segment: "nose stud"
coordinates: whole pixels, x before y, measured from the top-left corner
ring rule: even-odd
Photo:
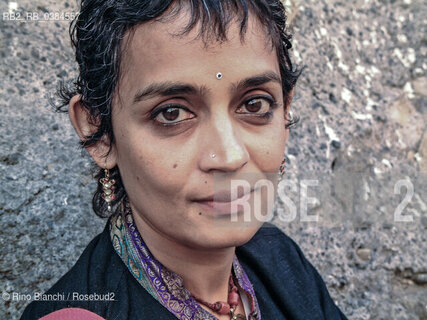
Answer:
[[[217,155],[213,153],[212,155],[211,153],[211,158],[215,158],[216,156]]]
[[[219,72],[216,74],[216,78],[219,80],[222,79],[223,76],[221,72]]]

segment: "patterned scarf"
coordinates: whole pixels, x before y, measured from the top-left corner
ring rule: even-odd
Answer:
[[[125,199],[118,214],[114,215],[110,220],[110,233],[113,246],[116,251],[137,281],[141,284],[143,288],[180,320],[217,320],[216,317],[201,307],[195,300],[187,289],[183,286],[183,280],[180,276],[169,270],[153,257],[140,235],[133,220],[131,208],[126,198]],[[234,256],[233,265],[233,269],[234,275],[237,280],[236,286],[245,292],[250,301],[251,309],[248,319],[253,320],[261,320],[261,317],[258,304],[252,284],[241,266],[236,256]]]

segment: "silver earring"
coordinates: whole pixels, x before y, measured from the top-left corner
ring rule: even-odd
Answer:
[[[286,161],[285,158],[284,158],[280,166],[278,175],[280,180],[281,178],[282,180],[282,178],[285,173],[285,165]]]
[[[222,73],[219,72],[216,74],[216,78],[219,80],[223,77]]]
[[[211,154],[211,157],[214,158],[216,157],[216,154],[212,153],[214,154]]]
[[[116,189],[115,185],[115,181],[114,179],[110,179],[110,175],[109,170],[105,168],[104,171],[105,176],[98,181],[102,184],[103,193],[101,196],[107,204],[107,208],[110,213],[112,210],[111,203],[115,198],[114,190]]]

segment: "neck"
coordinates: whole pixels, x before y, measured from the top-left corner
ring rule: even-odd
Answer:
[[[235,247],[215,249],[207,249],[195,248],[172,240],[148,224],[139,215],[135,214],[134,219],[136,225],[143,239],[153,256],[167,268],[177,274],[183,279],[185,287],[194,295],[210,302],[221,301],[227,301],[229,277],[231,273],[233,260],[235,252]]]

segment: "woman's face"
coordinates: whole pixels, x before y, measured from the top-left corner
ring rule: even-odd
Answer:
[[[211,42],[207,48],[201,39],[196,39],[196,29],[185,36],[175,36],[187,22],[185,15],[181,14],[177,19],[169,23],[159,22],[150,22],[137,27],[133,35],[125,37],[120,83],[114,100],[112,117],[115,140],[109,163],[117,164],[134,213],[143,224],[163,236],[191,247],[210,248],[240,245],[248,241],[263,223],[254,217],[253,200],[259,195],[265,203],[267,196],[264,188],[246,194],[251,205],[250,219],[252,223],[243,223],[242,211],[238,215],[239,222],[231,222],[232,217],[226,195],[219,207],[212,208],[212,202],[201,200],[211,197],[218,198],[223,191],[229,192],[231,180],[242,179],[247,180],[252,189],[258,179],[268,179],[277,184],[267,173],[276,175],[283,157],[287,133],[285,126],[283,99],[278,59],[264,30],[256,21],[249,19],[249,26],[242,43],[237,24],[230,25],[228,41],[221,43]],[[223,74],[218,80],[217,73]]]

